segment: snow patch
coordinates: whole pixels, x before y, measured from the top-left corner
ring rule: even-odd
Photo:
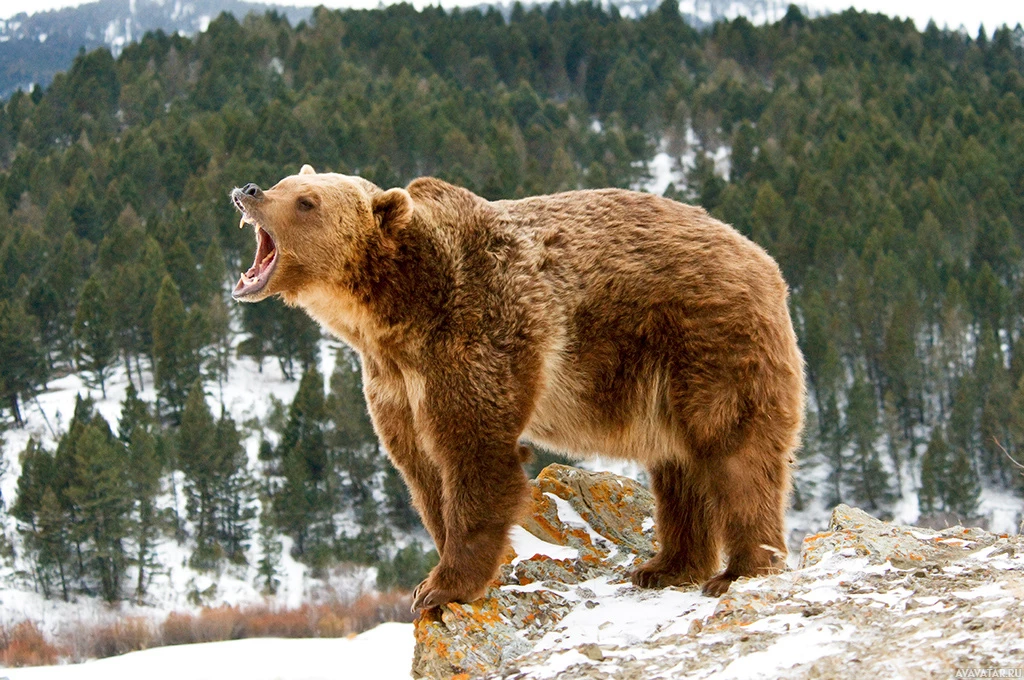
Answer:
[[[315,639],[252,639],[163,647],[75,665],[3,670],[8,680],[133,680],[140,677],[149,680],[222,680],[226,678],[245,678],[249,680],[279,680],[285,678],[316,680],[343,677],[379,678],[383,680],[408,679],[415,643],[411,624],[386,623],[353,638]]]
[[[837,631],[832,627],[819,626],[780,638],[765,650],[748,654],[732,661],[716,678],[720,680],[774,676],[779,672],[800,664],[808,663],[838,651],[839,647],[836,643],[849,638],[852,627],[844,626]]]
[[[517,556],[511,563],[513,567],[524,560],[530,559],[536,556],[546,556],[556,560],[569,559],[577,559],[579,555],[579,549],[553,544],[539,539],[519,525],[514,525],[509,532],[511,545]]]

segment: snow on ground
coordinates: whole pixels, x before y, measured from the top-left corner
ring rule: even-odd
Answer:
[[[350,678],[373,678],[377,680],[408,679],[414,648],[412,624],[386,623],[353,638],[287,639],[259,638],[210,643],[163,647],[75,665],[4,670],[3,677],[12,680],[187,680],[223,680],[231,678],[244,678],[248,680],[338,680]]]

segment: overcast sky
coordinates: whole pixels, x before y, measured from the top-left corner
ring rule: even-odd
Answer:
[[[912,18],[921,30],[931,18],[941,27],[957,28],[962,25],[974,35],[982,23],[990,34],[993,29],[1005,23],[1012,27],[1019,23],[1024,23],[1024,3],[1019,0],[804,0],[798,3],[814,8],[841,10],[851,6],[865,10]],[[31,13],[56,8],[82,4],[87,0],[1,0],[0,5],[0,18],[6,18],[23,11]],[[312,5],[321,4],[331,7],[375,7],[380,3],[376,0],[276,0],[277,4],[292,5]],[[479,5],[483,0],[441,0],[443,5]],[[413,5],[436,4],[437,0],[414,0]]]

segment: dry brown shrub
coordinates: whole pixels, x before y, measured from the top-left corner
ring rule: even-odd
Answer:
[[[214,608],[203,609],[195,620],[194,626],[197,642],[211,642],[242,638],[243,620],[244,616],[238,608],[226,605]]]
[[[254,607],[246,609],[243,613],[243,626],[245,633],[245,637],[270,637],[297,638],[316,637],[315,623],[317,618],[315,611],[306,604],[296,609],[273,610],[266,607]]]
[[[93,634],[89,657],[96,658],[103,658],[146,649],[154,646],[154,626],[149,620],[139,617],[130,617],[96,628]]]
[[[282,638],[345,637],[363,632],[383,622],[393,621],[410,622],[413,617],[409,610],[410,594],[401,592],[365,594],[352,601],[336,600],[321,604],[277,609],[264,605],[244,607],[226,606],[204,609],[195,614],[172,612],[160,625],[142,617],[129,617],[109,623],[88,625],[79,624],[58,633],[59,646],[49,642],[34,622],[24,621],[13,627],[0,626],[0,664],[11,667],[54,664],[60,660],[82,661],[89,658],[102,658],[160,646],[260,637],[278,637]]]
[[[53,665],[60,656],[60,650],[46,639],[44,635],[34,622],[28,621],[22,621],[9,630],[4,627],[0,637],[0,664],[9,667],[15,667]]]
[[[191,614],[185,613],[171,612],[160,627],[160,633],[159,637],[161,645],[168,645],[189,644],[197,642],[193,628],[194,618]]]

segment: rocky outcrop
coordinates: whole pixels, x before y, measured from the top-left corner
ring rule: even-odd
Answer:
[[[467,605],[453,604],[421,615],[417,621],[413,677],[438,678],[463,677],[655,678],[721,673],[720,677],[841,677],[953,675],[955,668],[1024,667],[1024,540],[956,526],[941,531],[888,524],[847,506],[836,507],[828,530],[805,538],[798,569],[770,577],[740,580],[720,599],[703,597],[696,588],[636,589],[628,581],[628,570],[654,552],[652,497],[640,484],[617,476],[556,465],[546,468],[532,484],[533,512],[512,533],[513,550],[486,597]]]
[[[416,644],[413,677],[443,678],[466,674],[473,678],[508,667],[513,660],[533,650],[538,640],[559,627],[560,623],[589,592],[578,584],[599,579],[609,582],[627,584],[626,572],[636,559],[646,559],[653,554],[653,499],[649,491],[633,480],[608,473],[594,473],[562,465],[550,465],[530,483],[532,509],[512,534],[512,550],[486,597],[467,605],[453,604],[421,614],[415,625]]]

